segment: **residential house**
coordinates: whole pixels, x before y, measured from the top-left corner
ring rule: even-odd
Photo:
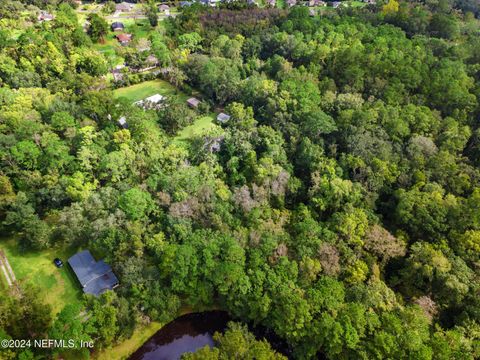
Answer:
[[[88,250],[85,250],[72,256],[68,261],[71,267],[82,287],[84,293],[98,296],[108,290],[112,290],[117,287],[119,283],[117,278],[109,265],[102,260],[97,262],[95,260]]]
[[[203,5],[215,7],[221,0],[199,0],[199,2],[203,4]]]
[[[127,120],[126,122],[126,118],[127,117],[123,116],[121,117],[120,117],[118,121],[118,125],[124,129],[127,129],[128,127]]]
[[[125,65],[121,64],[122,65],[117,65],[116,67],[112,69],[112,74],[115,82],[122,81],[123,79],[123,74],[122,69],[126,68],[125,67]]]
[[[153,66],[157,66],[159,63],[158,59],[154,55],[150,55],[146,58],[145,63],[148,65]]]
[[[275,7],[276,5],[276,0],[266,0],[267,5],[269,5],[271,7]]]
[[[341,4],[341,2],[337,1],[335,1],[331,3],[332,7],[334,8],[338,8]]]
[[[132,34],[122,33],[121,34],[117,34],[116,37],[120,44],[124,46],[129,44],[132,39]]]
[[[155,69],[159,64],[159,62],[157,58],[153,55],[149,55],[145,60],[144,63],[144,67],[140,69],[136,70],[139,72],[143,72]]]
[[[187,100],[187,105],[191,107],[192,108],[198,108],[199,104],[200,104],[200,100],[196,99],[198,98],[192,97]]]
[[[160,12],[163,12],[166,16],[170,15],[170,8],[169,6],[165,4],[160,4],[158,8]]]
[[[50,21],[52,21],[54,18],[55,17],[51,14],[45,11],[41,11],[41,12],[37,18],[39,22]]]
[[[217,118],[216,118],[218,122],[223,123],[225,123],[229,121],[231,117],[231,116],[222,112],[223,113],[218,114]]]
[[[179,2],[180,7],[188,7],[192,5],[192,2],[190,1],[180,1],[180,4]]]
[[[134,102],[134,104],[142,107],[145,109],[157,109],[161,108],[164,104],[163,103],[166,98],[160,94],[156,94],[136,102]]]
[[[118,12],[128,12],[132,10],[133,8],[133,4],[128,3],[124,2],[122,2],[115,5],[115,10]]]
[[[119,22],[113,22],[111,25],[112,32],[113,31],[123,31],[125,27],[123,23]]]
[[[286,4],[290,7],[295,6],[297,4],[297,0],[286,0]]]

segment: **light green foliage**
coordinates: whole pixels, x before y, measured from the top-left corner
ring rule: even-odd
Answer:
[[[134,220],[142,219],[146,217],[152,209],[152,200],[150,194],[138,188],[133,188],[123,193],[119,200],[119,207],[126,213],[128,217]]]
[[[224,334],[218,333],[214,335],[215,344],[214,348],[205,347],[192,354],[186,354],[182,356],[182,360],[194,360],[207,359],[212,360],[229,359],[233,358],[240,359],[277,360],[285,359],[285,357],[272,350],[270,346],[265,340],[261,341],[255,339],[254,335],[250,333],[246,327],[240,324],[231,322]]]

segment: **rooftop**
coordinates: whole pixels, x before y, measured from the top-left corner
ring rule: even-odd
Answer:
[[[229,119],[230,121],[230,115],[226,114],[222,112],[223,113],[218,114],[217,119],[219,122],[224,123],[228,121]]]
[[[192,97],[187,100],[187,104],[191,106],[191,107],[195,107],[196,108],[200,104],[200,100],[199,100],[196,98]]]
[[[119,42],[123,43],[128,42],[131,40],[132,36],[133,35],[129,34],[122,33],[117,35],[116,34],[116,39],[117,38]]]
[[[113,22],[111,25],[111,27],[113,30],[118,29],[124,29],[124,24],[120,22]]]
[[[91,294],[97,296],[107,290],[111,290],[118,285],[118,280],[109,265],[106,264],[103,260],[96,262],[92,255],[88,250],[85,250],[72,256],[68,261],[71,267],[78,279],[85,293]]]
[[[157,103],[165,99],[165,97],[159,94],[157,94],[150,96],[143,100],[144,101],[146,102]]]

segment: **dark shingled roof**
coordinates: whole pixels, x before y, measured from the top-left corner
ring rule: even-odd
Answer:
[[[68,261],[83,288],[84,292],[97,296],[104,292],[104,291],[113,289],[118,283],[118,279],[112,271],[109,265],[106,264],[103,260],[96,262],[91,254],[88,250],[85,250],[72,256]]]
[[[113,22],[111,25],[112,30],[117,30],[124,29],[124,24],[120,22]]]

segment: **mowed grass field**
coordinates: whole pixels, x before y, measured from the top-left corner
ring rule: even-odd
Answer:
[[[147,81],[137,84],[122,88],[116,89],[114,92],[114,96],[117,98],[125,98],[133,102],[140,100],[158,93],[164,96],[168,96],[177,95],[183,100],[189,99],[187,95],[180,92],[176,91],[175,87],[163,80],[157,79],[155,80]]]
[[[202,116],[197,118],[194,123],[184,128],[179,132],[175,138],[175,141],[180,142],[187,140],[195,136],[203,133],[207,131],[215,126],[213,122],[215,117],[214,113],[208,115]]]
[[[67,264],[67,259],[74,254],[74,251],[59,250],[51,249],[44,251],[31,252],[21,253],[18,249],[14,240],[10,239],[6,240],[2,239],[0,242],[0,248],[4,251],[16,277],[22,287],[23,284],[32,284],[40,289],[41,293],[44,297],[45,302],[51,305],[54,315],[62,310],[65,305],[81,301],[82,293],[79,285],[72,271]],[[59,269],[53,264],[53,259],[57,257],[62,259],[64,263],[63,267]],[[2,273],[2,286],[6,287],[6,282]]]

